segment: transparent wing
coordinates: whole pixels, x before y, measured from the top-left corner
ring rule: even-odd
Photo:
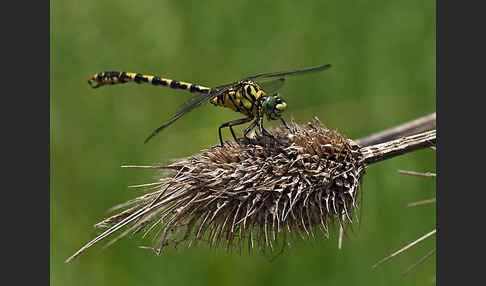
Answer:
[[[199,94],[192,97],[181,105],[177,110],[175,115],[166,123],[155,130],[143,143],[146,143],[153,137],[158,133],[167,127],[186,114],[192,110],[200,106],[209,101],[223,92],[226,88],[215,88],[210,90],[209,94]]]
[[[246,80],[251,80],[259,78],[264,78],[281,77],[291,75],[303,74],[322,71],[331,67],[331,65],[329,64],[324,64],[326,65],[322,65],[304,69],[289,71],[281,72],[269,73],[265,73],[259,74],[246,78]]]
[[[275,79],[264,81],[258,82],[259,86],[269,95],[272,95],[276,93],[283,85],[285,81],[285,79],[283,78],[278,78],[280,79]]]
[[[200,106],[211,99],[213,97],[208,95],[211,95],[209,94],[200,94],[193,96],[177,107],[176,112],[176,114],[182,113],[186,113],[195,108]]]

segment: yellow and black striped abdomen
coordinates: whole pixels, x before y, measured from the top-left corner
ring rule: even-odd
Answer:
[[[229,89],[224,92],[211,100],[211,103],[214,105],[231,109],[235,111],[243,114],[250,117],[255,117],[261,114],[262,110],[261,106],[265,97],[266,97],[266,93],[255,83],[250,81],[244,81]]]
[[[138,73],[124,72],[112,71],[107,72],[101,72],[95,75],[88,79],[88,83],[94,88],[97,88],[104,85],[110,85],[124,83],[132,81],[136,83],[149,83],[153,85],[157,85],[166,86],[175,89],[180,89],[195,93],[195,92],[207,94],[210,90],[210,88],[190,83],[174,80],[164,78],[150,75],[145,75]]]

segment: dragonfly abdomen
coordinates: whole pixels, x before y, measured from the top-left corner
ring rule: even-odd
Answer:
[[[108,85],[119,84],[128,82],[132,81],[136,83],[148,83],[153,85],[157,85],[166,86],[175,89],[180,89],[188,91],[194,93],[202,93],[207,94],[210,90],[210,88],[186,82],[168,79],[160,77],[150,75],[146,75],[138,73],[127,72],[111,71],[106,72],[101,72],[96,74],[88,79],[88,83],[94,88],[97,88],[104,85]],[[94,85],[91,83],[95,83]]]

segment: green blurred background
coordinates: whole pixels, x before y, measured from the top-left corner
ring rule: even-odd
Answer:
[[[142,141],[156,128],[166,121],[189,94],[160,87],[129,84],[92,90],[85,82],[86,77],[101,71],[116,70],[145,73],[212,86],[223,84],[257,73],[287,70],[329,63],[334,66],[325,72],[289,79],[281,91],[289,106],[286,117],[304,123],[316,116],[330,128],[340,131],[344,136],[356,139],[435,111],[435,67],[436,61],[435,0],[387,1],[139,1],[51,1],[51,235],[50,260],[52,285],[390,285],[435,285],[435,255],[404,278],[399,274],[435,246],[435,236],[372,271],[371,265],[434,228],[436,223],[435,204],[408,208],[407,203],[435,197],[435,182],[431,179],[400,175],[398,169],[435,173],[435,153],[431,150],[423,150],[370,166],[364,178],[364,192],[361,221],[344,240],[343,249],[338,250],[336,234],[330,239],[296,243],[272,264],[257,253],[240,255],[211,250],[203,244],[190,248],[169,248],[159,257],[136,247],[145,243],[139,237],[127,238],[102,251],[102,243],[88,250],[70,264],[63,261],[99,233],[92,225],[107,216],[106,209],[137,196],[142,192],[126,186],[154,182],[155,170],[121,169],[122,164],[148,165],[191,155],[218,142],[217,127],[223,122],[241,117],[234,112],[207,105],[191,112],[146,144]],[[267,127],[275,126],[280,122],[270,122]]]

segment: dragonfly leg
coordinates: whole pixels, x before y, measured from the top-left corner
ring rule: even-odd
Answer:
[[[245,138],[249,141],[250,141],[250,138],[247,137],[248,133],[253,129],[254,129],[254,128],[258,122],[258,120],[253,121],[246,129],[245,129],[243,134]]]
[[[222,124],[218,129],[221,146],[223,146],[223,142],[222,138],[221,129],[228,126],[236,142],[238,142],[238,141],[235,134],[233,129],[232,126],[236,126],[239,125],[246,123],[252,120],[254,118],[248,117],[244,118],[243,118],[228,122]]]
[[[283,117],[280,116],[280,119],[285,127],[289,130],[291,130],[283,118]]]
[[[274,138],[274,136],[268,132],[268,131],[263,128],[263,117],[262,117],[258,119],[260,120],[258,122],[259,126],[259,129],[262,134],[262,135],[267,136],[273,138]]]
[[[273,140],[277,143],[281,144],[285,144],[284,145],[288,143],[287,141],[278,139],[275,137],[270,133],[266,130],[264,129],[263,124],[263,118],[260,118],[258,121],[259,125],[259,129],[263,136],[266,136]],[[280,118],[283,122],[284,122],[282,118]],[[289,127],[285,124],[287,128]]]

